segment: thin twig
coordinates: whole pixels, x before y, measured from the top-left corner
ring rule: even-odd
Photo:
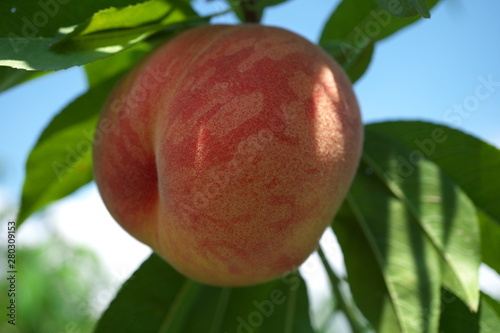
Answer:
[[[245,22],[250,23],[260,23],[261,17],[260,13],[257,10],[257,4],[258,0],[243,0],[241,4],[241,7],[243,11],[243,14]]]

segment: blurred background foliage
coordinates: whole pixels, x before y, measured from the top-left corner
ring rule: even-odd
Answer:
[[[43,220],[47,218],[42,216],[40,221],[31,221],[40,225],[43,240],[38,240],[29,245],[24,245],[22,240],[16,240],[16,267],[17,271],[16,290],[16,326],[11,325],[5,320],[0,321],[0,332],[5,333],[86,333],[91,332],[100,313],[109,300],[107,299],[111,285],[110,278],[95,253],[85,248],[70,244],[54,231],[50,229],[50,224]],[[5,310],[9,299],[3,295],[9,288],[10,283],[7,279],[5,270],[0,271],[1,308]],[[9,216],[10,209],[3,209],[0,213],[1,217]],[[2,249],[2,258],[7,258],[5,245]]]

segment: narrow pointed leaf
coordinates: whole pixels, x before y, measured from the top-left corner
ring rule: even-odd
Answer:
[[[500,275],[500,225],[496,223],[488,216],[484,213],[478,210],[478,219],[480,223],[481,235],[481,249],[482,261],[497,272]]]
[[[85,70],[89,86],[92,87],[113,77],[124,73],[133,67],[147,54],[153,49],[153,43],[141,42],[128,49],[101,60],[85,65]]]
[[[81,24],[77,26],[63,38],[52,45],[51,49],[57,52],[72,52],[104,48],[124,48],[139,41],[143,40],[154,33],[168,26],[172,26],[173,31],[181,26],[188,26],[188,17],[206,22],[208,19],[198,17],[192,9],[186,2],[175,0],[166,1],[160,0],[150,0],[142,3],[121,8],[110,8],[97,12],[90,18]]]
[[[185,1],[175,0],[167,1],[151,0],[144,3],[119,9],[113,8],[106,9],[79,21],[79,25],[69,27],[64,25],[58,26],[61,35],[19,35],[11,32],[4,36],[0,35],[0,66],[7,66],[19,69],[47,71],[65,69],[73,66],[86,64],[109,56],[126,49],[147,38],[160,30],[164,30],[164,38],[168,37],[176,31],[208,22],[209,17],[200,18]],[[144,14],[142,18],[131,19],[136,11]]]
[[[443,282],[446,287],[464,300],[473,309],[477,310],[479,303],[479,285],[478,276],[479,266],[481,262],[479,226],[474,205],[461,189],[441,170],[439,166],[401,144],[395,137],[386,137],[381,129],[367,126],[363,159],[392,192],[404,203],[408,211],[418,222],[424,233],[434,246],[442,260],[444,269]]]
[[[500,327],[500,302],[485,294],[481,294],[481,306],[480,321],[481,333],[497,333]]]
[[[383,8],[374,0],[343,0],[334,11],[325,25],[319,43],[325,50],[341,64],[346,71],[353,82],[359,78],[367,68],[370,61],[372,52],[375,42],[387,37],[418,20],[418,16],[406,18],[400,18],[393,16],[389,10]],[[432,8],[439,0],[431,0],[427,2],[427,8]],[[424,14],[426,9],[422,9]],[[379,0],[381,3],[386,1]]]
[[[35,78],[39,77],[48,73],[48,72],[29,71],[16,69],[13,68],[0,66],[0,92],[4,91],[23,83]]]
[[[417,154],[421,154],[426,158],[438,165],[444,173],[460,186],[477,207],[486,213],[496,223],[500,224],[500,206],[497,199],[497,194],[500,187],[500,177],[497,176],[500,169],[500,150],[493,146],[470,135],[446,126],[431,123],[415,121],[398,121],[396,122],[387,122],[369,125],[368,127],[382,133],[386,136],[393,138],[412,150]],[[485,83],[492,81],[492,77],[482,78]]]
[[[17,0],[2,0],[0,3],[0,12],[6,19],[0,20],[0,36],[7,37],[11,34],[18,35],[25,38],[32,37],[53,37],[61,26],[71,26],[82,22],[96,12],[102,9],[112,7],[121,7],[141,2],[145,0],[111,0],[89,1],[71,1],[67,0],[47,1]]]
[[[390,12],[391,14],[401,18],[414,16],[419,15],[425,18],[430,18],[430,13],[425,0],[376,0],[380,5],[384,9]]]
[[[441,313],[439,331],[441,333],[454,333],[458,332],[477,333],[481,333],[479,324],[480,314],[479,312],[473,312],[455,295],[445,289],[442,289],[441,302],[442,302],[441,309]]]
[[[73,66],[85,64],[108,56],[112,53],[95,50],[86,50],[71,55],[65,54],[58,54],[50,50],[50,47],[55,40],[53,37],[33,38],[4,38],[0,37],[0,50],[4,50],[0,56],[0,66],[6,66],[18,69],[33,71],[52,71],[66,69]]]
[[[304,281],[295,273],[267,283],[254,286],[237,288],[208,286],[191,281],[177,272],[158,256],[153,253],[124,285],[98,322],[95,333],[110,332],[134,333],[139,332],[147,333],[200,332],[215,333],[226,332],[281,333],[312,333],[308,312],[308,304]]]
[[[0,66],[7,66],[20,69],[31,70],[54,70],[71,67],[78,61],[72,57],[56,56],[49,48],[58,32],[59,28],[76,25],[86,20],[94,13],[102,9],[112,7],[120,7],[140,2],[143,0],[113,0],[91,1],[43,1],[21,0],[1,0],[0,5],[0,12],[3,18],[0,22]],[[94,60],[108,55],[97,52],[90,52],[85,55]]]
[[[364,314],[378,332],[431,332],[436,331],[439,311],[440,269],[439,259],[434,248],[402,201],[391,193],[375,174],[367,175],[364,172],[366,165],[362,165],[354,181],[348,196],[347,203],[355,219],[343,219],[342,215],[336,217],[333,227],[336,232],[337,223],[345,228],[339,241],[345,253],[355,252],[345,256],[349,279],[357,303]],[[360,288],[368,276],[373,276],[375,271],[369,271],[362,267],[352,265],[347,257],[360,256],[350,245],[354,238],[359,237],[360,229],[372,253],[381,278],[384,288],[370,290],[365,286]],[[358,232],[349,232],[349,224],[359,224]],[[388,326],[388,317],[392,325]],[[358,270],[350,270],[355,266]]]
[[[212,333],[227,332],[243,332],[250,331],[256,333],[303,333],[312,333],[313,329],[310,323],[308,302],[305,283],[299,275],[294,273],[264,284],[255,286],[234,288],[222,288],[208,287],[200,297],[200,300],[192,310],[191,315],[198,320],[186,323],[183,332],[208,332]]]
[[[500,304],[495,300],[485,294],[481,294],[481,302],[479,312],[472,312],[456,295],[444,289],[442,291],[442,312],[440,320],[440,324],[439,333],[454,333],[458,332],[477,333],[497,333],[500,326]]]
[[[100,111],[110,92],[116,83],[116,79],[111,79],[91,89],[71,103],[58,114],[44,130],[35,146],[30,153],[26,166],[26,174],[22,191],[21,206],[18,216],[19,225],[34,212],[52,202],[65,197],[92,180],[92,165],[91,154],[95,128]]]
[[[119,332],[123,333],[132,332],[156,332],[164,333],[178,331],[179,327],[188,318],[187,314],[198,300],[201,291],[206,287],[185,278],[168,265],[158,255],[152,254],[123,286],[100,319],[94,331],[95,333],[106,332]]]
[[[384,273],[383,268],[378,263],[369,241],[369,235],[366,234],[349,206],[345,202],[336,216],[332,226],[341,246],[347,270],[349,284],[355,300],[360,309],[370,322],[377,332],[402,332],[387,285],[384,279]]]

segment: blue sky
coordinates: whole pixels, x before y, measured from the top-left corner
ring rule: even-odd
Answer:
[[[500,147],[500,19],[500,1],[485,0],[480,3],[461,0],[449,0],[437,5],[430,20],[423,20],[377,44],[372,62],[367,72],[355,85],[365,123],[401,119],[416,119],[437,122],[458,128]],[[17,201],[24,176],[24,165],[29,152],[40,133],[58,111],[87,88],[82,68],[72,68],[33,81],[0,94],[1,119],[0,124],[0,185]],[[324,24],[338,3],[334,1],[314,0],[293,0],[268,9],[263,20],[264,24],[285,27],[317,43]],[[470,111],[460,115],[453,109],[465,103],[472,103],[477,88],[483,80],[494,82],[489,95],[476,105],[469,104]],[[206,13],[218,11],[223,6],[220,1],[200,1],[195,2],[198,9]],[[228,16],[217,19],[216,23],[234,23],[234,19]]]

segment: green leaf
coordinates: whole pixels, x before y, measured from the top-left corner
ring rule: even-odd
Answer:
[[[484,213],[478,210],[478,219],[480,223],[481,237],[481,247],[482,261],[490,267],[500,274],[500,225],[496,223]]]
[[[141,2],[145,0],[111,0],[89,1],[51,0],[43,1],[21,0],[1,0],[0,5],[0,37],[13,37],[17,36],[25,38],[52,37],[56,34],[59,28],[63,26],[70,26],[81,23],[94,13],[102,9],[112,7],[121,7]]]
[[[0,92],[4,91],[11,88],[30,80],[41,76],[46,74],[49,72],[31,71],[22,70],[6,67],[0,67]]]
[[[371,61],[374,50],[374,44],[372,43],[367,47],[362,50],[360,54],[356,57],[354,62],[349,64],[349,67],[347,71],[349,77],[353,83],[357,81],[364,73],[367,69]]]
[[[207,18],[199,18],[189,5],[182,1],[149,0],[143,3],[122,8],[111,8],[99,11],[90,18],[76,27],[62,39],[53,44],[51,48],[57,52],[73,52],[94,49],[123,49],[145,39],[154,33],[167,27],[172,31],[181,28],[186,28],[194,24],[207,23]]]
[[[481,304],[480,323],[482,333],[497,333],[500,326],[500,302],[483,293],[481,296],[482,300]]]
[[[430,327],[436,320],[436,307],[418,305],[418,301],[431,300],[434,306],[441,283],[465,301],[470,309],[477,309],[479,304],[478,281],[478,271],[480,260],[479,224],[475,206],[461,184],[467,184],[449,175],[452,168],[461,169],[463,158],[455,160],[452,166],[447,159],[433,159],[434,156],[448,156],[459,146],[466,151],[470,146],[469,141],[473,140],[473,149],[489,152],[492,160],[484,161],[488,167],[475,165],[477,172],[489,171],[496,152],[488,145],[459,132],[439,125],[419,122],[395,122],[369,125],[365,127],[365,141],[362,162],[345,203],[336,218],[333,226],[343,250],[352,291],[357,304],[378,332],[411,332],[415,319],[412,315],[429,320],[419,327]],[[407,276],[408,286],[404,289],[397,289],[402,273],[413,272],[413,277]],[[423,296],[419,300],[408,298],[407,293]],[[427,286],[424,293],[414,285]],[[432,265],[434,259],[440,261],[440,265]],[[377,277],[366,281],[368,275]],[[457,136],[465,141],[454,141]],[[400,267],[403,262],[409,267]]]
[[[26,166],[26,175],[22,192],[21,207],[18,216],[18,224],[20,224],[34,212],[52,202],[68,195],[92,180],[92,165],[91,154],[95,128],[100,111],[109,94],[116,82],[116,77],[92,88],[67,106],[53,119],[43,132],[28,158]]]
[[[267,283],[249,287],[233,288],[202,285],[186,278],[177,272],[158,256],[153,253],[124,285],[98,322],[95,333],[107,332],[145,332],[160,332],[164,333],[181,332],[205,332],[210,333],[246,331],[264,333],[287,332],[285,333],[313,332],[309,321],[307,296],[304,281],[295,273]]]
[[[487,303],[489,307],[493,310],[496,316],[500,318],[500,301],[492,298],[492,297],[486,294],[482,293],[481,296],[483,301]]]
[[[321,46],[334,58],[335,58],[344,69],[348,75],[352,83],[356,82],[364,73],[367,69],[371,61],[374,49],[374,43],[370,43],[366,48],[360,49],[347,42],[336,40],[322,42]]]
[[[353,82],[362,75],[368,66],[375,42],[387,37],[418,20],[418,17],[404,18],[394,17],[389,11],[384,9],[373,0],[343,0],[335,10],[324,27],[319,43],[325,50],[341,64],[346,71]],[[439,0],[427,0],[428,8],[432,8]]]
[[[92,87],[110,78],[124,73],[139,62],[144,56],[153,50],[153,44],[151,43],[141,42],[124,51],[86,65],[85,66],[89,86]]]
[[[430,18],[430,13],[424,0],[376,0],[382,8],[386,10],[392,14],[398,17],[408,17],[412,16],[419,15],[425,18]]]
[[[341,246],[348,275],[348,279],[351,290],[357,305],[373,326],[379,332],[401,332],[400,326],[394,307],[384,276],[383,268],[378,263],[375,253],[372,249],[369,239],[370,235],[365,233],[362,226],[357,220],[348,204],[344,203],[336,216],[332,226]]]
[[[198,320],[187,322],[182,332],[246,332],[273,333],[277,332],[298,333],[313,333],[309,316],[309,308],[305,284],[300,275],[293,273],[267,283],[249,287],[229,288],[206,287],[205,291],[200,296],[200,300],[192,310],[191,315]]]
[[[0,55],[0,66],[9,66],[15,68],[30,70],[57,70],[85,64],[114,54],[134,45],[162,29],[165,37],[170,37],[175,31],[208,22],[209,17],[200,18],[189,6],[182,1],[175,1],[151,0],[145,3],[120,9],[112,8],[98,12],[89,19],[77,26],[60,29],[62,35],[57,37],[31,37],[11,36],[0,39],[0,47],[3,51]],[[129,18],[139,12],[143,18],[133,20]]]
[[[357,26],[375,19],[370,14],[380,7],[372,0],[343,0],[335,10],[325,25],[318,44],[323,47],[333,58],[337,60],[347,73],[353,83],[361,76],[359,72],[355,75],[352,72],[352,68],[356,65],[363,54],[365,58],[368,58],[366,68],[370,61],[374,45],[373,41],[362,33]],[[372,48],[371,52],[365,52],[366,48]],[[391,16],[387,15],[389,22]]]
[[[434,163],[424,158],[424,155],[401,144],[397,137],[387,137],[382,126],[374,126],[368,125],[365,132],[366,136],[363,159],[367,164],[392,192],[397,197],[405,204],[407,210],[418,222],[425,236],[435,247],[443,263],[444,275],[443,283],[446,287],[464,300],[472,309],[477,310],[479,303],[479,290],[478,271],[481,260],[479,226],[474,205],[461,189]],[[418,137],[415,128],[407,127],[408,131],[412,132]],[[439,140],[444,141],[443,137],[439,135]]]
[[[500,326],[500,303],[482,292],[481,297],[481,304],[478,312],[471,312],[463,302],[451,292],[444,289],[442,291],[442,312],[440,320],[440,324],[439,333],[454,333],[458,332],[477,333],[497,333]]]
[[[22,38],[0,38],[0,50],[2,50],[0,57],[0,66],[8,66],[16,69],[44,71],[51,71],[65,69],[73,66],[80,65],[100,59],[109,56],[110,52],[105,52],[93,50],[89,50],[71,54],[58,54],[50,50],[50,46],[56,40],[52,38]]]
[[[479,320],[480,316],[480,312],[473,312],[454,294],[442,288],[441,303],[441,313],[439,331],[441,333],[454,333],[459,332],[476,333],[480,332]]]
[[[168,328],[175,327],[177,321],[185,321],[187,313],[198,299],[198,295],[204,287],[197,283],[186,279],[175,271],[160,258],[154,254],[141,265],[141,266],[123,286],[99,321],[94,332],[145,332],[169,332]]]
[[[444,173],[460,186],[477,207],[485,213],[496,223],[500,226],[500,205],[498,205],[497,194],[500,187],[500,177],[497,176],[500,169],[500,150],[493,146],[472,136],[446,126],[423,122],[399,122],[388,122],[369,125],[370,128],[396,140],[413,151],[417,154],[422,154],[428,159],[438,165]]]
[[[439,293],[441,281],[439,258],[432,244],[422,231],[417,221],[408,211],[403,201],[393,195],[382,181],[374,174],[365,175],[366,164],[362,162],[347,198],[347,202],[336,217],[332,225],[337,235],[344,254],[350,284],[356,303],[377,332],[436,332],[439,312]]]
[[[78,1],[58,0],[50,1],[14,0],[2,0],[0,4],[0,48],[0,66],[7,66],[19,69],[32,70],[56,70],[70,67],[78,63],[77,59],[57,55],[50,51],[50,45],[56,40],[54,39],[60,27],[73,26],[86,20],[95,12],[108,7],[120,7],[140,2],[144,0],[116,0],[90,1]],[[94,60],[108,55],[98,52],[89,52],[83,56]]]

